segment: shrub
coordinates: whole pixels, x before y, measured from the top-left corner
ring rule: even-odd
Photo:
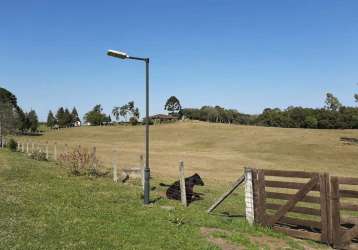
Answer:
[[[317,128],[318,124],[318,123],[317,119],[313,116],[307,116],[305,119],[305,127],[308,128]]]
[[[78,145],[73,151],[65,153],[60,154],[59,159],[61,163],[65,166],[69,168],[70,172],[70,174],[78,176],[80,175],[99,176],[103,175],[104,174],[99,171],[100,165],[100,163],[96,156],[95,152],[94,150],[91,154],[87,149],[79,147]]]
[[[134,126],[138,124],[138,121],[136,117],[132,117],[129,119],[129,123]]]
[[[153,119],[149,118],[149,125],[153,125],[154,124]],[[142,124],[145,125],[146,123],[146,118],[143,118],[143,120]]]
[[[38,151],[40,150],[35,150],[34,152],[30,154],[30,158],[35,160],[42,161],[47,161],[46,157],[46,153],[44,152]]]
[[[11,151],[14,152],[17,150],[18,143],[13,139],[10,139],[8,143],[8,146]]]

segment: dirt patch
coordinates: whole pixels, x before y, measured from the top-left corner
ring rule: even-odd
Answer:
[[[216,238],[211,235],[211,234],[216,232],[220,232],[224,233],[228,235],[230,235],[232,234],[228,231],[222,229],[214,228],[208,228],[204,227],[200,229],[201,234],[206,237],[209,242],[217,246],[223,250],[240,250],[245,249],[231,243],[224,239],[220,238]]]
[[[285,249],[289,248],[286,241],[280,239],[267,236],[263,235],[264,236],[249,236],[250,241],[258,245],[263,245],[263,242],[265,246],[269,247],[269,249]]]

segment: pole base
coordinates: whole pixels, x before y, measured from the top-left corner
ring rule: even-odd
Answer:
[[[144,171],[144,204],[149,204],[150,202],[150,180],[149,182],[150,178],[150,170],[149,168],[145,168]]]

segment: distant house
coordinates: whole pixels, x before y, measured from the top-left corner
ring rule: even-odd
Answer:
[[[81,125],[81,121],[77,121],[74,123],[74,127],[80,127]]]
[[[93,125],[89,122],[87,122],[82,125],[86,126],[90,126]]]
[[[149,118],[155,123],[170,122],[179,120],[178,119],[178,117],[170,115],[160,114],[156,114],[158,115],[154,115]]]

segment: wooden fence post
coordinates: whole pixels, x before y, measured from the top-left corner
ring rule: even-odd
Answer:
[[[54,156],[54,161],[57,161],[57,144],[55,141],[54,146],[54,155],[53,158]]]
[[[320,194],[320,202],[321,218],[322,228],[321,237],[321,241],[327,243],[332,243],[331,234],[331,222],[329,198],[329,175],[326,173],[322,173],[324,174],[319,174]]]
[[[113,180],[114,182],[118,182],[117,164],[117,152],[114,148],[112,151],[112,159],[113,175]]]
[[[335,177],[331,177],[331,204],[332,224],[332,235],[333,247],[336,248],[342,248],[341,236],[341,232],[340,211],[340,197],[339,186],[338,177],[333,176]]]
[[[29,154],[29,141],[27,141],[26,146],[26,153]]]
[[[181,200],[182,204],[186,207],[187,205],[186,188],[185,184],[184,167],[184,162],[182,161],[180,161],[179,166],[179,176],[180,184]]]
[[[79,161],[77,162],[79,162],[78,166],[78,170],[81,171],[82,163],[81,159],[79,159]],[[81,152],[81,145],[78,145],[78,152]]]
[[[48,140],[46,143],[46,150],[45,148],[46,152],[46,159],[48,160],[49,159],[49,155],[48,144]]]
[[[254,169],[252,171],[253,184],[254,204],[254,219],[255,223],[262,225],[265,225],[264,219],[265,217],[265,188],[264,175],[262,170]]]
[[[94,173],[95,171],[97,166],[96,165],[96,146],[93,146],[92,156],[91,165],[93,171],[94,169]]]
[[[245,181],[245,175],[242,175],[241,177],[234,182],[233,186],[218,199],[207,211],[209,213],[210,213],[215,209],[228,197]]]

